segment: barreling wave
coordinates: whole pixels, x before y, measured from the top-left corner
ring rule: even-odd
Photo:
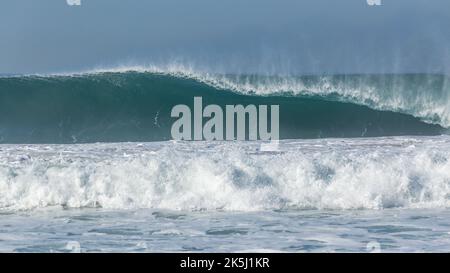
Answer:
[[[222,106],[229,104],[280,104],[280,138],[362,137],[402,135],[436,135],[445,133],[450,124],[449,80],[447,76],[422,74],[386,75],[282,76],[240,75],[221,75],[197,72],[191,69],[170,66],[165,68],[151,67],[132,67],[92,71],[76,74],[14,76],[0,77],[0,143],[67,143],[145,141],[158,141],[170,139],[170,129],[174,119],[169,116],[172,106],[179,104],[193,105],[193,96],[202,96],[204,104],[218,104]]]
[[[263,149],[259,142],[186,142],[114,143],[47,145],[2,145],[0,152],[0,210],[16,211],[47,207],[72,208],[98,207],[114,209],[132,209],[141,208],[183,210],[219,210],[242,211],[290,209],[364,209],[407,208],[450,208],[450,136],[431,137],[398,137],[343,139],[282,140],[276,149]]]

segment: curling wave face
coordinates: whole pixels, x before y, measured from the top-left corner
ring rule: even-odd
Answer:
[[[0,143],[71,143],[141,141],[158,141],[171,139],[170,128],[174,120],[169,113],[174,105],[181,104],[193,105],[193,96],[202,96],[205,104],[255,104],[280,104],[280,137],[284,139],[338,137],[358,137],[408,135],[437,135],[445,133],[450,125],[449,77],[441,75],[413,74],[397,75],[360,75],[304,76],[221,75],[197,72],[189,68],[177,66],[165,67],[130,67],[93,71],[77,74],[61,74],[57,75],[0,77]]]
[[[261,142],[183,142],[119,143],[64,145],[0,145],[0,210],[26,210],[41,207],[57,206],[70,208],[97,207],[120,209],[141,208],[184,210],[215,210],[248,211],[275,209],[378,209],[398,207],[403,208],[429,208],[448,207],[450,203],[450,136],[433,137],[396,137],[344,139],[289,140],[281,141],[278,146],[261,146]]]

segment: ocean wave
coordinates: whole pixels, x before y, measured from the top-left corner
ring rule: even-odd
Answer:
[[[97,207],[117,209],[146,208],[180,210],[215,210],[246,211],[290,209],[366,209],[405,208],[433,208],[450,207],[450,140],[448,136],[435,137],[411,137],[280,141],[277,150],[263,151],[259,142],[158,142],[139,144],[125,143],[66,145],[2,145],[0,151],[0,209],[5,210],[24,210],[53,206],[68,208]]]
[[[193,96],[202,96],[205,104],[251,104],[280,105],[280,137],[284,139],[303,138],[409,135],[437,135],[446,133],[449,125],[449,102],[447,88],[447,77],[440,75],[348,75],[291,77],[251,75],[215,75],[177,67],[161,68],[126,67],[122,68],[53,75],[31,75],[0,78],[0,143],[68,143],[170,140],[170,127],[174,121],[170,116],[171,108],[178,104],[193,105]]]
[[[446,128],[450,127],[450,80],[447,75],[432,74],[364,74],[305,76],[279,75],[259,75],[225,74],[211,73],[203,69],[197,69],[192,66],[174,63],[167,65],[127,66],[119,66],[108,68],[99,68],[78,72],[72,72],[48,74],[47,76],[80,76],[110,73],[126,73],[135,72],[167,75],[182,78],[193,79],[218,89],[229,90],[244,94],[267,95],[281,94],[331,97],[337,100],[367,106],[373,109],[391,111],[408,114],[420,118],[426,122],[438,124]]]

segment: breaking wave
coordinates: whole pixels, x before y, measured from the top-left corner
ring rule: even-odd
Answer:
[[[283,141],[269,149],[256,142],[154,142],[142,144],[118,143],[63,145],[2,145],[0,152],[0,210],[23,210],[54,206],[68,208],[97,207],[117,209],[142,208],[181,210],[219,210],[242,211],[290,209],[380,209],[397,207],[404,208],[433,208],[450,206],[450,138],[446,136],[433,137],[407,137],[343,139],[330,139]]]
[[[447,76],[430,74],[300,76],[224,75],[212,74],[178,66],[162,67],[129,67],[68,74],[16,76],[0,77],[0,143],[69,143],[147,141],[170,140],[170,128],[174,120],[169,114],[173,106],[179,104],[193,105],[193,96],[202,96],[205,104],[257,104],[280,104],[280,138],[287,139],[333,137],[361,137],[407,135],[437,135],[447,133],[450,122],[449,80]]]

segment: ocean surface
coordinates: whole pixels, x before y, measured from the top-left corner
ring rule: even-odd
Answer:
[[[49,209],[32,212],[20,212],[12,214],[1,213],[0,251],[17,252],[202,252],[368,252],[372,253],[389,252],[450,252],[450,212],[444,209],[425,209],[407,210],[401,209],[373,210],[335,211],[298,210],[247,212],[191,212],[142,209],[138,210],[73,209],[68,210]]]
[[[109,251],[152,252],[168,251],[219,252],[277,251],[286,252],[355,252],[450,251],[450,237],[450,108],[448,76],[434,74],[295,76],[217,75],[176,68],[161,69],[148,67],[53,75],[2,76],[0,82],[0,251],[27,252],[86,252]],[[193,96],[202,96],[205,104],[280,104],[280,141],[170,141],[171,109],[176,104],[193,105]]]

